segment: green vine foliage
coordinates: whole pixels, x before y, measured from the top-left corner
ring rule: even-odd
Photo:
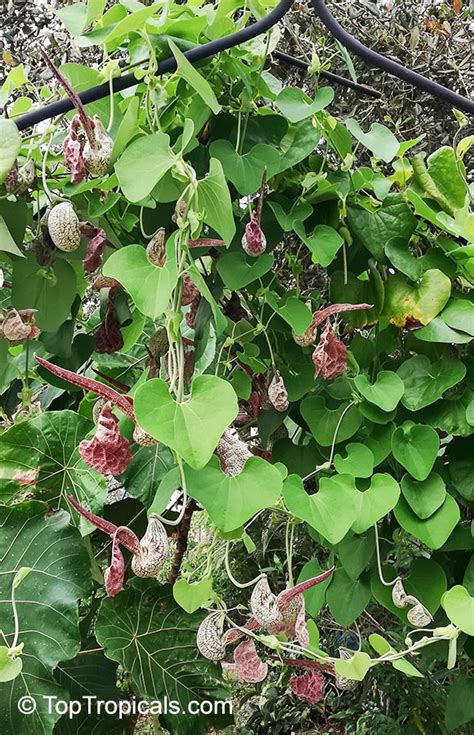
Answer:
[[[356,732],[350,710],[372,687],[406,691],[405,705],[372,721],[365,711],[358,732],[427,732],[467,732],[474,715],[471,679],[474,594],[470,508],[474,498],[474,360],[474,215],[467,163],[472,142],[459,115],[459,141],[424,158],[416,149],[423,136],[401,141],[388,127],[334,119],[330,112],[334,93],[312,67],[314,95],[283,84],[269,57],[278,40],[278,30],[192,67],[182,52],[228,33],[269,9],[259,2],[107,4],[90,0],[57,11],[79,47],[100,46],[104,58],[98,69],[70,62],[57,69],[45,58],[45,87],[34,90],[23,67],[11,68],[5,89],[8,115],[0,120],[1,406],[0,507],[0,720],[2,733],[132,732],[134,716],[68,714],[45,705],[47,695],[71,702],[87,695],[129,704],[133,698],[178,700],[178,712],[152,713],[156,733],[241,732],[228,712],[189,714],[188,703],[261,696],[262,710],[249,717],[246,733],[322,732],[347,714],[347,732]],[[30,109],[113,78],[127,67],[136,73],[136,87],[19,134],[13,120]],[[16,704],[25,694],[34,698],[36,713],[27,718]],[[173,54],[177,72],[156,77],[161,60]],[[440,693],[432,707],[431,687]]]

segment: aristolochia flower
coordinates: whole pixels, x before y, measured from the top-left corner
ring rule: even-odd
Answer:
[[[112,412],[111,403],[106,403],[102,409],[98,419],[96,435],[90,440],[80,441],[79,452],[84,462],[98,472],[103,474],[116,476],[122,474],[127,468],[133,458],[130,449],[130,442],[120,434],[118,419]]]
[[[268,664],[262,661],[257,652],[254,640],[249,638],[237,645],[233,655],[234,663],[223,663],[224,671],[232,674],[242,681],[250,684],[258,683],[264,680],[268,673]]]
[[[328,319],[326,326],[321,335],[319,342],[314,351],[312,356],[312,360],[315,367],[315,378],[319,377],[328,380],[334,379],[340,375],[345,371],[347,363],[347,348],[345,344],[335,336],[332,326]]]
[[[325,679],[323,675],[316,671],[308,670],[301,675],[293,674],[290,679],[290,686],[294,694],[299,698],[311,704],[316,704],[324,698]]]

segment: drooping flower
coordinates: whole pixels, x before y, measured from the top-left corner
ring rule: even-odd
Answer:
[[[71,174],[71,182],[75,184],[81,183],[86,174],[85,166],[83,156],[84,140],[77,134],[80,127],[80,121],[79,116],[75,116],[71,121],[69,130],[63,142],[63,151],[65,163],[67,168]]]
[[[148,242],[146,250],[147,257],[149,262],[156,267],[161,268],[166,264],[166,233],[164,228],[160,228]]]
[[[280,412],[286,412],[289,406],[288,393],[283,379],[279,371],[275,371],[274,376],[268,387],[268,397],[273,407]]]
[[[12,346],[16,346],[22,344],[25,340],[29,340],[37,338],[41,332],[35,325],[35,316],[36,310],[32,309],[24,309],[18,311],[12,307],[5,316],[0,313],[0,336],[2,336],[10,342]]]
[[[183,275],[183,283],[182,292],[181,305],[184,306],[190,305],[199,294],[199,292],[197,288],[188,274]]]
[[[401,578],[398,576],[392,589],[392,601],[396,607],[402,609],[408,606],[412,606],[407,613],[407,618],[412,625],[422,628],[427,626],[433,619],[430,613],[427,609],[415,596],[407,595]]]
[[[241,474],[246,462],[252,455],[246,444],[242,442],[237,434],[233,434],[228,428],[222,436],[218,443],[215,451],[220,461],[221,468],[225,474],[232,477]]]
[[[124,560],[119,545],[125,546],[132,554],[132,570],[139,576],[143,577],[156,578],[167,556],[168,550],[168,541],[165,529],[157,517],[152,514],[149,519],[146,532],[140,541],[134,532],[126,526],[118,526],[92,513],[83,507],[70,496],[66,496],[68,501],[83,517],[112,538],[113,542],[112,557],[111,563],[104,575],[107,594],[114,597],[123,588],[124,574]]]
[[[315,367],[315,377],[330,380],[336,378],[345,371],[347,363],[347,348],[345,344],[335,336],[332,326],[329,320],[328,320],[312,356],[312,360]]]
[[[253,639],[249,638],[237,645],[233,655],[234,663],[223,663],[224,670],[232,674],[244,682],[253,684],[261,682],[265,679],[268,673],[268,664],[262,661],[259,656]]]
[[[102,265],[102,256],[106,243],[106,232],[101,228],[93,228],[92,236],[88,244],[85,257],[83,263],[84,271],[87,273],[92,273]]]
[[[322,674],[316,671],[309,670],[300,675],[293,674],[290,679],[290,686],[294,694],[299,698],[311,704],[316,704],[324,698],[325,679]]]
[[[125,561],[120,548],[119,539],[117,534],[118,528],[112,538],[112,552],[111,563],[104,573],[104,580],[106,592],[109,597],[115,597],[121,590],[123,588],[125,576]]]
[[[223,612],[213,612],[206,616],[201,623],[198,629],[196,641],[198,649],[203,656],[208,659],[214,661],[218,661],[224,658],[226,651],[226,646],[223,640],[223,631],[225,618]]]
[[[372,308],[372,305],[364,303],[358,304],[333,304],[321,310],[314,312],[311,323],[304,333],[298,336],[295,332],[292,332],[293,339],[299,346],[304,347],[310,346],[314,342],[318,326],[335,314],[351,311],[360,310],[366,310]]]
[[[303,593],[314,586],[321,583],[330,577],[334,571],[334,567],[322,574],[283,591],[277,597],[273,594],[269,586],[267,577],[262,577],[255,586],[252,592],[250,603],[252,615],[262,627],[272,634],[285,633],[291,638],[296,638],[303,647],[309,643],[309,635],[305,620],[305,607]]]
[[[118,351],[123,347],[124,343],[119,324],[115,310],[115,299],[118,292],[117,288],[111,288],[108,295],[104,318],[95,335],[95,351],[101,354],[111,354]]]
[[[241,243],[244,250],[249,256],[256,257],[262,254],[266,248],[266,238],[261,226],[261,221],[266,189],[266,169],[262,177],[257,206],[245,228]]]
[[[102,474],[116,476],[122,474],[127,468],[133,458],[130,449],[130,442],[120,434],[118,419],[113,413],[110,403],[106,403],[102,409],[98,420],[96,433],[92,440],[81,440],[79,447],[80,455],[86,464]]]

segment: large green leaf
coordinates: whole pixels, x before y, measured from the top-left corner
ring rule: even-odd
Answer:
[[[103,268],[104,275],[112,277],[119,281],[130,295],[139,311],[154,320],[161,316],[168,307],[170,298],[178,278],[175,251],[175,237],[170,237],[166,245],[167,257],[165,265],[159,268],[151,264],[147,257],[145,247],[138,245],[129,245],[114,252],[108,259]]]
[[[404,392],[404,386],[400,377],[395,373],[391,371],[381,371],[377,374],[375,382],[371,384],[368,378],[365,374],[361,374],[355,377],[354,382],[357,389],[366,400],[378,406],[385,412],[389,412],[396,408]]]
[[[17,126],[11,119],[0,118],[0,184],[3,183],[11,169],[21,148],[21,138]]]
[[[167,447],[158,443],[151,446],[144,446],[136,445],[132,448],[133,460],[120,478],[129,495],[138,499],[148,508],[153,502],[158,485],[170,469],[175,466],[172,454]]]
[[[396,327],[404,327],[408,325],[412,327],[426,325],[439,314],[448,301],[451,291],[451,281],[443,272],[437,269],[426,270],[418,285],[413,286],[400,274],[396,274],[387,280],[385,288],[385,301],[383,313]]]
[[[402,528],[419,540],[431,549],[439,549],[445,543],[460,520],[460,510],[458,505],[454,498],[450,495],[446,495],[444,502],[428,519],[420,519],[412,510],[404,498],[400,499],[394,511],[396,519]]]
[[[106,656],[117,662],[130,674],[134,692],[143,699],[163,701],[165,696],[178,702],[180,706],[180,713],[163,715],[162,719],[164,726],[181,735],[205,735],[212,724],[218,727],[229,722],[230,718],[194,715],[188,710],[190,702],[224,700],[228,699],[228,692],[221,678],[220,668],[200,655],[196,645],[196,635],[198,627],[204,616],[199,612],[189,615],[173,600],[171,587],[162,587],[155,581],[139,579],[134,579],[125,591],[113,599],[107,599],[102,602],[96,626],[96,636],[100,645],[104,647]]]
[[[374,474],[371,480],[370,487],[364,492],[360,492],[357,497],[358,509],[357,519],[352,526],[352,531],[358,534],[363,533],[392,510],[397,503],[400,493],[400,489],[398,484],[394,478],[387,474]]]
[[[339,475],[328,478],[321,478],[319,485],[319,491],[312,495],[306,493],[301,478],[297,475],[291,475],[283,482],[283,493],[285,502],[290,512],[310,525],[332,544],[339,543],[344,537],[356,520],[358,511],[358,492],[355,487],[354,478],[349,475]]]
[[[231,242],[235,234],[236,229],[229,190],[221,162],[215,158],[211,158],[209,173],[206,178],[198,182],[198,195],[199,207],[203,210],[204,222],[217,232],[224,240],[228,246]]]
[[[371,592],[369,579],[368,575],[364,574],[355,580],[348,576],[344,569],[337,569],[334,575],[326,595],[328,604],[331,612],[336,622],[344,627],[349,627],[359,616],[363,611],[369,602],[371,597]]]
[[[417,480],[422,481],[426,479],[431,471],[439,451],[440,441],[437,433],[432,427],[415,423],[411,421],[406,421],[397,428],[392,436],[392,453],[396,460]]]
[[[445,391],[452,387],[462,380],[466,373],[466,366],[458,359],[449,357],[433,362],[425,355],[416,355],[402,363],[397,373],[404,385],[404,393],[401,401],[405,407],[412,411],[416,411],[429,405],[439,399]]]
[[[374,553],[374,536],[371,530],[367,534],[359,535],[352,533],[348,533],[344,539],[338,545],[338,551],[339,559],[347,575],[353,580],[357,580],[368,565]]]
[[[372,451],[366,445],[359,443],[350,443],[345,446],[346,457],[344,457],[339,453],[334,456],[334,466],[339,474],[349,474],[355,477],[366,478],[371,477],[374,467],[374,456]]]
[[[21,568],[32,568],[14,592],[19,622],[19,642],[24,644],[22,656],[23,665],[21,674],[12,681],[0,684],[0,730],[5,733],[28,735],[33,732],[50,734],[59,715],[53,709],[48,713],[47,695],[67,700],[69,694],[53,679],[53,670],[59,662],[73,658],[79,650],[80,640],[78,625],[78,602],[88,594],[90,585],[89,559],[78,533],[69,524],[69,517],[64,511],[50,515],[46,504],[34,501],[29,501],[10,507],[0,506],[0,557],[2,561],[2,573],[0,577],[0,628],[4,642],[11,646],[13,641],[14,619],[11,601],[12,582],[15,575]],[[18,711],[17,703],[22,696],[32,696],[36,704],[36,712],[27,718]]]
[[[366,147],[378,158],[388,163],[392,160],[399,151],[400,145],[395,136],[390,129],[376,122],[371,125],[369,132],[365,133],[355,119],[350,118],[345,121],[347,127],[354,137]]]
[[[223,432],[236,417],[238,410],[237,397],[231,385],[222,379],[209,375],[201,375],[193,380],[191,396],[182,403],[177,403],[170,394],[168,386],[163,380],[155,379],[146,382],[137,389],[134,402],[137,420],[141,427],[158,441],[162,442],[179,453],[193,469],[202,469],[211,457]]]
[[[179,49],[173,41],[169,38],[168,43],[173,54],[177,62],[177,74],[183,78],[197,93],[208,106],[215,114],[219,113],[221,109],[211,85],[195,68]]]
[[[31,253],[26,258],[16,261],[13,267],[12,280],[13,284],[12,293],[12,303],[18,309],[24,309],[33,308],[38,310],[36,316],[36,323],[39,328],[48,332],[55,331],[70,315],[71,307],[76,297],[76,275],[71,265],[64,260],[57,259],[51,267],[45,268],[39,266],[35,255]]]
[[[96,511],[102,508],[106,492],[104,477],[97,473],[82,461],[77,448],[80,440],[84,438],[92,428],[92,422],[76,413],[65,410],[61,411],[44,413],[14,426],[0,436],[0,498],[5,502],[16,500],[26,492],[34,492],[40,499],[45,500],[54,507],[69,508],[64,496],[69,493],[80,503]]]
[[[402,478],[401,485],[403,495],[409,506],[418,517],[423,520],[429,518],[433,513],[439,509],[444,502],[446,495],[446,490],[444,481],[441,476],[433,472],[423,481],[414,480],[408,473]]]
[[[225,253],[218,261],[217,266],[218,272],[226,286],[232,290],[240,290],[264,275],[272,268],[273,262],[273,256],[269,253],[264,253],[256,258],[248,258],[243,251]]]
[[[207,466],[199,471],[186,469],[186,476],[188,491],[207,511],[212,521],[220,530],[227,532],[237,529],[259,511],[275,504],[281,494],[282,480],[279,470],[260,457],[252,457],[248,459],[241,473],[235,476],[228,476],[221,470],[219,461],[217,457],[213,457]]]
[[[348,207],[347,222],[352,233],[377,260],[383,262],[385,258],[384,251],[385,246],[395,237],[407,243],[410,238],[416,230],[417,221],[409,207],[402,196],[394,194],[386,197],[379,209],[373,212],[352,205]]]
[[[220,161],[227,179],[232,182],[241,196],[251,195],[258,191],[262,181],[262,175],[266,168],[267,178],[271,178],[279,170],[280,160],[280,153],[274,148],[265,144],[257,144],[244,155],[239,155],[229,140],[217,140],[210,145],[210,155]]]
[[[160,132],[151,135],[143,136],[135,140],[128,146],[115,164],[115,169],[120,185],[125,196],[130,202],[138,202],[148,196],[167,171],[173,166],[175,159],[170,147],[170,139],[168,135]]]
[[[298,87],[286,87],[279,92],[275,104],[283,115],[292,123],[298,123],[327,107],[332,101],[334,97],[334,90],[330,87],[324,87],[317,90],[314,101]]]
[[[442,601],[442,605],[450,620],[464,632],[470,636],[474,636],[474,597],[471,597],[465,587],[461,585],[456,585],[444,594]]]
[[[360,413],[355,406],[350,407],[343,416],[348,404],[341,404],[337,409],[329,409],[326,405],[324,397],[320,396],[310,396],[302,401],[300,408],[302,414],[318,444],[325,447],[330,447],[335,436],[336,443],[344,441],[352,437],[360,427],[362,420]]]

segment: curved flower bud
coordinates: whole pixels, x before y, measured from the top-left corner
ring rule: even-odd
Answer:
[[[97,471],[105,475],[109,474],[114,476],[122,474],[126,470],[132,459],[130,448],[130,442],[120,434],[117,417],[112,412],[110,403],[106,403],[102,410],[98,421],[96,434],[92,440],[84,440],[80,442],[79,451],[84,462]]]
[[[196,642],[200,653],[206,658],[213,661],[218,661],[224,658],[226,651],[223,639],[224,616],[222,612],[216,612],[210,614],[204,618],[198,629]]]
[[[120,549],[118,533],[119,529],[117,529],[113,535],[112,540],[112,554],[111,563],[104,574],[104,580],[106,592],[109,597],[114,597],[120,592],[123,587],[125,575],[125,563],[123,555]]]
[[[134,572],[138,577],[156,578],[158,575],[168,554],[168,537],[164,526],[156,515],[151,515],[148,521],[147,529],[140,542],[138,552],[133,556],[131,565]]]
[[[432,622],[433,618],[427,609],[422,603],[418,601],[416,597],[408,596],[407,601],[408,604],[413,604],[413,606],[407,613],[407,620],[413,625],[418,628],[424,628]]]
[[[102,264],[102,256],[106,242],[106,232],[101,228],[94,228],[94,233],[88,244],[86,254],[83,263],[84,271],[87,273],[91,273],[98,269]]]
[[[90,135],[84,146],[83,153],[83,159],[86,170],[92,176],[103,176],[107,173],[112,153],[113,145],[113,141],[98,116],[95,116],[90,122],[92,123],[92,140]]]
[[[320,340],[313,353],[312,360],[315,367],[315,378],[321,377],[326,380],[330,380],[336,378],[345,371],[347,362],[347,347],[342,341],[336,338],[331,324],[328,319],[326,326],[321,335]]]
[[[241,241],[243,249],[249,256],[256,257],[262,254],[266,249],[266,238],[261,228],[259,219],[257,213],[252,213],[250,220],[247,224]]]
[[[396,581],[392,588],[392,600],[394,604],[397,608],[404,608],[407,603],[407,597],[401,577],[397,577]]]
[[[284,412],[288,409],[289,405],[288,395],[284,381],[279,371],[275,371],[274,376],[268,388],[268,397],[273,407],[280,412]]]
[[[323,675],[316,671],[309,670],[301,675],[293,674],[290,679],[290,686],[294,694],[299,698],[311,704],[315,704],[321,701],[324,697],[325,679]]]
[[[78,513],[97,528],[108,535],[112,538],[116,535],[119,543],[124,546],[133,554],[137,553],[139,549],[139,541],[135,533],[130,529],[126,527],[119,527],[103,518],[94,514],[79,504],[75,499],[66,494],[67,501]]]
[[[276,597],[270,589],[267,577],[265,576],[260,579],[253,588],[250,601],[250,608],[253,616],[263,629],[267,629],[276,623],[279,618],[276,608]]]

